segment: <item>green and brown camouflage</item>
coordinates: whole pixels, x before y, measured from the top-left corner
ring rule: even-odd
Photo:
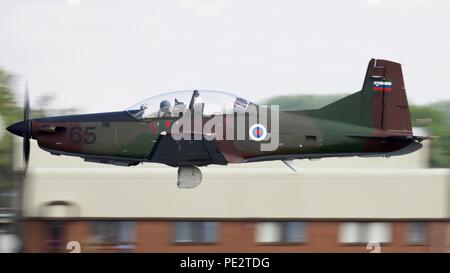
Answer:
[[[212,164],[225,165],[229,163],[239,163],[272,160],[285,160],[311,158],[357,156],[386,156],[406,154],[419,149],[424,138],[413,135],[405,88],[400,64],[386,60],[372,59],[369,63],[362,90],[319,109],[296,111],[280,111],[278,132],[272,131],[270,121],[266,130],[279,135],[278,148],[272,151],[263,151],[260,146],[265,141],[254,141],[249,136],[250,118],[247,113],[246,122],[245,139],[207,140],[204,136],[199,140],[174,140],[171,136],[172,127],[181,117],[161,117],[139,118],[129,111],[37,118],[30,120],[31,138],[36,140],[41,148],[55,155],[63,155],[78,156],[88,161],[129,166],[145,162],[153,162],[166,164],[170,166],[204,166]],[[236,131],[236,113],[223,113],[223,127],[225,135],[228,130]],[[24,122],[17,122],[7,129],[16,135],[23,136]],[[201,124],[206,124],[213,116],[204,115]]]

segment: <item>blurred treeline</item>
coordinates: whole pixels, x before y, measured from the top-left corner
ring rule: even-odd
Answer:
[[[413,122],[413,126],[424,127],[428,129],[431,136],[436,136],[437,138],[431,141],[431,152],[430,163],[431,167],[437,167],[450,168],[450,101],[445,101],[443,102],[435,103],[424,106],[411,106],[410,110]]]
[[[414,127],[423,127],[427,129],[429,135],[439,137],[431,141],[431,147],[430,166],[437,168],[450,168],[450,101],[440,102],[422,106],[411,105],[410,108],[412,122]],[[285,95],[272,97],[263,102],[265,105],[279,105],[281,110],[301,110],[318,108],[322,107],[343,97],[349,94],[340,94],[338,95],[323,95],[319,96],[313,95]]]
[[[18,120],[20,115],[20,110],[17,106],[14,97],[11,86],[12,84],[12,76],[7,73],[4,70],[0,69],[0,118],[3,122],[3,128],[0,128],[2,137],[0,141],[0,192],[11,188],[12,154],[12,139],[6,131],[6,126]]]

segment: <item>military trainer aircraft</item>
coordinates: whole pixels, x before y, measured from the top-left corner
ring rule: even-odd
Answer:
[[[30,108],[27,94],[25,99],[24,120],[10,125],[8,131],[23,138],[24,158],[28,163],[30,138],[35,139],[40,147],[54,155],[76,156],[92,162],[131,166],[144,162],[161,163],[178,168],[178,187],[183,188],[193,188],[201,182],[202,176],[198,167],[214,164],[222,165],[273,160],[281,160],[293,169],[292,159],[314,159],[328,157],[347,157],[351,156],[370,157],[376,156],[387,157],[410,153],[421,148],[425,137],[413,135],[401,67],[399,63],[378,59],[373,59],[369,62],[362,90],[318,109],[290,111],[279,111],[266,107],[265,115],[260,113],[263,107],[240,97],[225,92],[196,90],[173,92],[152,97],[137,104],[124,111],[103,113],[47,117],[29,119]],[[216,120],[210,131],[204,129],[211,120]],[[277,142],[268,149],[262,149],[264,145],[270,146],[268,142]],[[194,121],[194,126],[186,125],[185,121]],[[175,137],[177,131],[181,136],[191,136],[186,138]]]

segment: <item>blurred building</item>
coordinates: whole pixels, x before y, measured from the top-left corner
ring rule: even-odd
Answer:
[[[132,167],[120,167],[83,162],[80,158],[53,156],[43,151],[32,141],[31,160],[24,190],[24,208],[25,224],[23,228],[24,248],[26,252],[70,252],[66,249],[68,242],[75,241],[80,244],[82,252],[314,252],[370,252],[367,243],[380,244],[381,252],[449,252],[450,224],[450,171],[446,169],[428,169],[429,143],[420,151],[410,155],[388,159],[378,158],[323,159],[319,161],[295,161],[301,171],[296,174],[279,161],[203,168],[203,183],[195,189],[178,189],[176,185],[177,169],[155,164],[149,164]],[[15,159],[17,171],[21,168],[21,150],[18,138]]]

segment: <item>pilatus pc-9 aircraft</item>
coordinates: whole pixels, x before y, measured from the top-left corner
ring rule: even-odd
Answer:
[[[201,182],[202,175],[199,167],[212,164],[225,165],[232,163],[241,163],[276,160],[281,160],[292,168],[292,159],[313,159],[329,157],[348,157],[352,156],[369,157],[377,156],[384,157],[402,155],[413,152],[421,148],[424,137],[413,135],[406,93],[400,64],[386,60],[372,59],[369,63],[362,90],[323,107],[319,109],[277,112],[277,120],[269,118],[272,114],[269,109],[265,120],[246,109],[262,107],[238,96],[223,92],[195,90],[168,93],[152,97],[131,107],[125,111],[39,118],[29,119],[30,109],[27,96],[25,101],[24,120],[11,125],[7,128],[9,132],[22,137],[24,142],[24,158],[28,163],[30,138],[37,140],[39,146],[54,155],[78,156],[86,161],[131,166],[144,162],[152,162],[161,163],[178,168],[178,186],[182,188],[193,188]],[[220,131],[232,138],[211,138],[211,134],[192,126],[184,128],[183,135],[189,135],[193,138],[174,138],[172,129],[186,116],[191,120],[200,120],[200,125],[205,125],[214,118],[221,121],[212,132],[216,133]],[[265,145],[277,136],[277,145],[272,149],[260,149]],[[244,132],[239,132],[238,117],[244,117]]]

